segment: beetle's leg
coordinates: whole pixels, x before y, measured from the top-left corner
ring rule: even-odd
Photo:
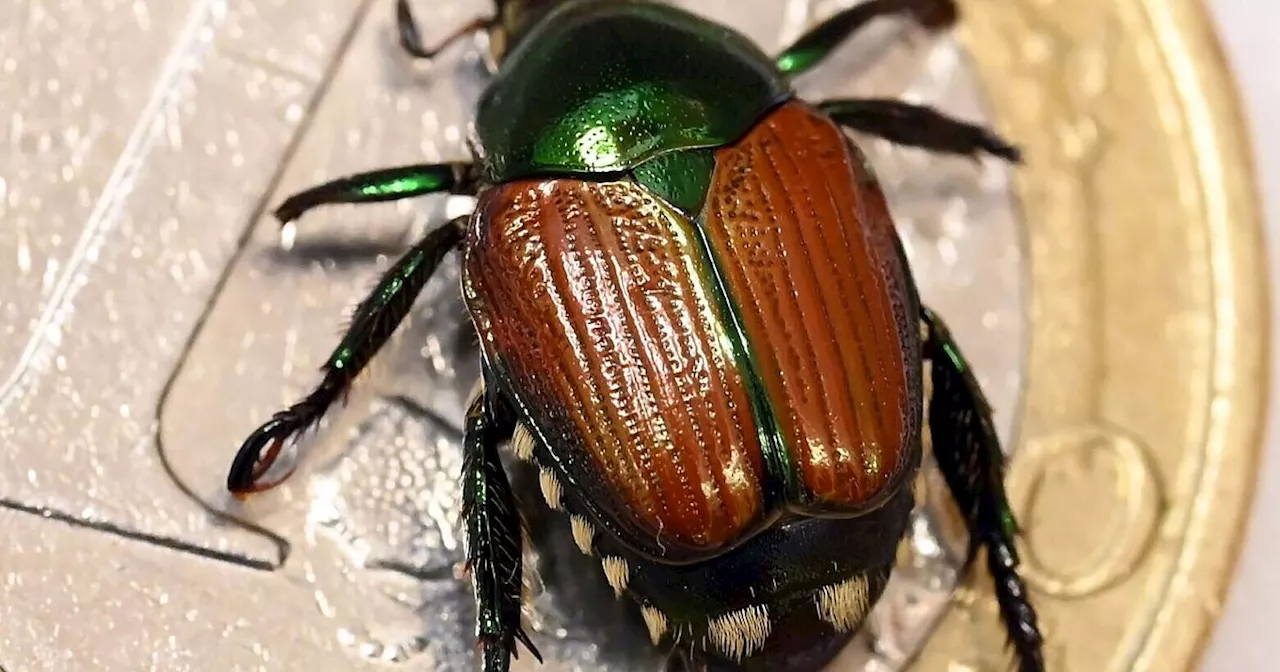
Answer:
[[[317,423],[332,404],[345,395],[352,380],[358,376],[389,338],[410,310],[415,299],[446,255],[464,239],[466,217],[459,217],[427,234],[386,272],[373,292],[358,305],[347,332],[322,368],[323,378],[317,387],[301,401],[277,413],[246,439],[232,462],[227,478],[227,489],[238,497],[275,487],[283,478],[269,483],[260,482],[278,456],[285,441]]]
[[[497,21],[496,17],[479,17],[465,24],[443,39],[432,48],[427,48],[423,45],[419,31],[407,0],[398,0],[396,9],[399,40],[402,49],[415,58],[424,59],[432,59],[458,39],[476,32],[492,28]]]
[[[811,69],[824,59],[839,45],[852,37],[861,29],[877,18],[902,14],[906,14],[919,24],[933,30],[949,27],[956,21],[958,11],[954,0],[868,0],[841,11],[809,30],[784,50],[776,59],[776,63],[785,74],[796,76]]]
[[[499,444],[512,436],[516,425],[516,414],[491,385],[485,385],[473,399],[466,414],[464,441],[462,511],[467,533],[467,567],[471,575],[477,607],[477,635],[483,649],[483,672],[507,672],[511,657],[518,656],[515,640],[519,639],[541,663],[541,655],[521,627],[522,562],[522,525],[514,493],[499,457]]]
[[[816,107],[841,126],[880,137],[900,145],[916,147],[938,152],[965,155],[975,158],[981,151],[1016,163],[1021,162],[1021,151],[990,129],[950,117],[931,107],[884,99],[834,99],[817,103]]]
[[[409,165],[382,169],[343,177],[307,189],[290,196],[277,208],[274,214],[283,226],[311,210],[322,205],[346,203],[367,203],[392,201],[436,193],[448,193],[458,195],[475,195],[479,182],[473,163],[467,162]]]
[[[931,365],[932,394],[929,409],[929,426],[935,459],[964,518],[971,534],[966,569],[982,546],[986,548],[988,568],[994,580],[998,605],[1011,643],[1016,653],[1020,672],[1042,672],[1044,668],[1042,648],[1043,640],[1025,585],[1017,570],[1019,562],[1014,540],[1019,531],[1005,492],[1005,462],[989,406],[969,366],[943,322],[927,307],[921,313],[928,331],[924,344],[924,355]]]

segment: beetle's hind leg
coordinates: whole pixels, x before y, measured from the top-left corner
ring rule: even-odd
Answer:
[[[1015,163],[1021,162],[1021,151],[990,129],[950,117],[931,107],[886,99],[834,99],[817,103],[817,108],[843,127],[883,138],[897,144],[915,147],[937,152],[964,155],[974,158],[980,153],[987,153]]]
[[[467,566],[472,578],[477,608],[477,634],[483,649],[483,672],[506,672],[512,657],[517,656],[516,640],[521,641],[541,663],[542,657],[521,626],[522,573],[523,569],[522,542],[523,529],[514,493],[500,459],[499,445],[513,436],[517,421],[514,410],[493,387],[488,385],[478,390],[468,408],[465,423],[462,514],[465,521],[467,537]]]
[[[323,379],[310,394],[289,408],[278,412],[246,439],[233,461],[227,477],[227,489],[238,496],[268,489],[279,483],[281,478],[265,484],[262,480],[278,457],[285,441],[317,423],[333,403],[345,396],[352,380],[362,372],[408,314],[414,301],[447,254],[458,247],[464,239],[466,217],[460,217],[428,233],[387,271],[371,294],[359,304],[346,333],[323,367]]]
[[[397,28],[400,46],[407,53],[416,58],[427,60],[432,59],[457,40],[481,30],[489,30],[497,24],[499,14],[489,17],[479,17],[465,24],[430,48],[424,46],[416,21],[413,16],[408,0],[398,0],[396,8]]]
[[[839,12],[809,30],[781,52],[775,61],[783,72],[793,77],[812,69],[838,47],[842,43],[852,38],[876,18],[905,14],[918,24],[933,30],[949,27],[956,21],[958,11],[954,0],[867,0]]]
[[[981,547],[986,549],[988,568],[993,578],[1001,616],[1017,658],[1019,672],[1043,672],[1043,638],[1024,583],[1017,570],[1019,559],[1015,545],[1018,529],[1005,492],[1005,462],[988,403],[960,350],[941,319],[926,308],[921,311],[927,334],[924,341],[924,356],[931,366],[932,394],[929,407],[929,426],[935,459],[966,522],[970,535],[967,569]]]

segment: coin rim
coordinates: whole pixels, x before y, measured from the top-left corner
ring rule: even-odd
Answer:
[[[1172,582],[1190,588],[1168,592],[1135,659],[1135,669],[1196,670],[1205,654],[1237,570],[1256,493],[1258,466],[1262,459],[1270,376],[1250,376],[1251,372],[1270,371],[1271,302],[1266,261],[1264,224],[1256,169],[1238,87],[1216,31],[1216,23],[1202,0],[1115,0],[1128,5],[1111,11],[1138,11],[1170,80],[1163,83],[1179,103],[1187,153],[1198,163],[1193,167],[1204,204],[1198,209],[1205,219],[1191,224],[1205,230],[1212,324],[1208,377],[1215,389],[1209,403],[1216,399],[1227,411],[1215,414],[1212,408],[1200,408],[1206,418],[1205,469],[1215,472],[1205,488],[1193,495],[1185,540],[1171,552],[1177,563]],[[990,67],[992,43],[961,25],[956,36],[974,59],[978,76],[987,90],[998,90],[1003,84]],[[994,105],[990,113],[996,126],[1017,138],[1020,130],[1043,133],[1045,129],[1019,129],[1009,111]],[[1080,10],[1078,3],[1036,2],[1042,15]],[[992,0],[960,0],[962,13],[991,11]],[[1020,197],[1035,187],[1023,176],[1014,186]],[[1047,290],[1033,282],[1033,293]]]
[[[1143,8],[1154,25],[1166,59],[1180,57],[1178,65],[1177,92],[1188,109],[1195,103],[1204,107],[1205,117],[1189,126],[1193,149],[1202,161],[1216,148],[1219,166],[1220,201],[1227,208],[1211,214],[1209,228],[1215,274],[1229,273],[1226,283],[1215,282],[1213,299],[1216,308],[1235,295],[1233,324],[1217,324],[1214,370],[1234,372],[1233,387],[1222,390],[1234,412],[1220,424],[1218,445],[1208,447],[1221,471],[1235,471],[1236,477],[1219,477],[1214,491],[1198,493],[1200,515],[1193,518],[1187,528],[1208,526],[1200,554],[1216,545],[1220,560],[1198,559],[1180,575],[1198,588],[1198,593],[1184,592],[1176,610],[1173,599],[1165,603],[1157,620],[1170,637],[1188,637],[1188,645],[1178,669],[1197,670],[1205,654],[1237,570],[1255,500],[1270,393],[1270,374],[1251,378],[1247,372],[1270,371],[1271,301],[1265,242],[1265,227],[1255,161],[1237,82],[1227,60],[1211,13],[1201,0],[1142,0]],[[1206,526],[1219,510],[1231,511],[1234,493],[1235,525]],[[1149,639],[1140,659],[1153,660],[1158,633]],[[1216,267],[1225,252],[1229,268]],[[1198,602],[1210,597],[1211,611]],[[1180,41],[1185,47],[1180,53],[1171,46]],[[1166,660],[1165,665],[1171,668],[1178,660]]]

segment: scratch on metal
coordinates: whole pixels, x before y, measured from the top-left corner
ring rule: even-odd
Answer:
[[[46,369],[40,364],[47,362],[60,345],[63,325],[72,312],[75,296],[85,284],[84,268],[94,262],[108,232],[118,223],[120,210],[130,195],[148,155],[164,127],[169,113],[180,101],[179,94],[210,49],[212,30],[227,14],[227,0],[197,0],[166,60],[157,83],[115,166],[55,287],[47,306],[38,319],[36,327],[13,372],[0,388],[0,414],[29,387],[31,377]]]
[[[257,570],[268,571],[275,569],[278,565],[237,554],[219,551],[157,535],[148,534],[103,521],[82,519],[53,509],[29,505],[6,499],[0,499],[0,508],[6,509],[64,523],[74,527],[106,533],[120,538],[143,542],[211,560],[226,562]],[[4,672],[4,668],[0,666],[0,672]]]

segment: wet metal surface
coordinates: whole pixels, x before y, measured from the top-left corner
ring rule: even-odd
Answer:
[[[301,221],[292,250],[280,250],[276,225],[262,211],[292,191],[344,173],[403,163],[462,158],[468,109],[484,83],[477,45],[464,42],[428,69],[411,63],[394,48],[393,2],[378,0],[23,3],[0,10],[0,100],[13,101],[0,116],[0,219],[13,234],[0,239],[0,436],[8,456],[0,465],[0,525],[15,542],[0,551],[0,659],[7,670],[368,670],[376,659],[406,670],[473,670],[471,588],[454,574],[462,553],[457,513],[461,405],[478,369],[473,335],[462,311],[453,259],[427,289],[414,316],[346,406],[332,413],[327,427],[301,444],[304,472],[247,511],[233,509],[220,492],[229,461],[245,433],[312,385],[352,306],[416,234],[468,208],[468,199],[430,198],[411,203],[321,210]],[[986,385],[1006,438],[1013,431],[1024,347],[1021,237],[1002,167],[933,157],[871,141],[864,145],[885,180],[926,300],[948,318]],[[536,531],[543,592],[529,611],[549,670],[657,670],[635,608],[614,601],[597,566],[568,543],[568,521],[548,513],[534,487],[523,490]],[[877,36],[848,47],[800,85],[806,98],[858,94],[906,95],[968,118],[982,118],[982,95],[955,44],[886,23]],[[931,517],[919,521],[907,562],[843,669],[892,670],[911,654],[949,598],[953,563]],[[681,3],[732,24],[774,51],[843,2],[705,0]],[[487,9],[485,2],[430,2],[419,9],[428,41]],[[260,529],[225,522],[205,507],[244,516]]]

